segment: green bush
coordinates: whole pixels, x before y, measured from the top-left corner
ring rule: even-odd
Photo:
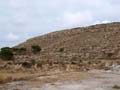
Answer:
[[[12,48],[12,51],[16,54],[21,54],[19,55],[24,54],[25,54],[27,50],[25,49],[27,48]]]
[[[33,53],[38,53],[42,50],[40,46],[38,45],[33,45],[31,46],[32,50]]]
[[[1,48],[0,54],[0,58],[4,60],[12,60],[14,56],[12,51],[11,48],[7,47],[2,47],[4,48]]]

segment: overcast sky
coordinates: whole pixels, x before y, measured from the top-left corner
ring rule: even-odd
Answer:
[[[68,28],[77,27],[90,25],[98,23],[104,23],[117,21],[118,23],[120,20],[120,0],[0,0],[0,47],[7,46],[13,46],[18,44],[22,42],[31,37],[32,37],[40,35],[53,31],[60,30],[66,28]]]

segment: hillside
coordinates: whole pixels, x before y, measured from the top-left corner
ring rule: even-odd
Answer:
[[[113,58],[120,58],[120,24],[119,22],[114,23],[104,24],[90,26],[88,27],[79,28],[75,28],[67,30],[59,31],[50,33],[46,35],[41,36],[30,39],[23,43],[17,46],[18,47],[24,47],[29,49],[32,45],[36,44],[41,46],[43,50],[43,52],[51,52],[55,53],[59,51],[61,49],[59,48],[64,48],[63,54],[64,53],[74,53],[79,54],[82,58],[82,56],[87,58],[102,58],[106,57],[110,55]],[[83,55],[84,53],[84,56]]]
[[[7,61],[6,60],[8,59],[1,58],[0,61],[0,83],[5,83],[18,80],[22,80],[22,82],[15,82],[2,86],[0,90],[8,90],[11,88],[17,90],[21,88],[20,90],[27,89],[25,88],[31,89],[35,84],[35,89],[41,89],[40,87],[42,84],[42,89],[46,90],[61,90],[62,86],[64,90],[73,89],[80,90],[81,88],[86,90],[86,88],[93,90],[93,88],[98,89],[106,88],[103,90],[110,89],[119,89],[120,87],[118,83],[118,85],[115,83],[119,81],[120,61],[120,23],[118,22],[114,22],[116,23],[112,23],[95,25],[87,27],[75,28],[67,30],[58,31],[54,32],[41,36],[30,39],[23,43],[15,47],[11,48],[4,49],[3,51],[12,52],[13,57]],[[32,45],[37,45],[37,46],[42,48],[42,51],[40,51],[36,53],[33,52],[33,48],[30,46],[34,46]],[[83,83],[78,81],[85,78],[87,77]],[[58,82],[57,81],[62,83],[64,84],[54,84],[54,82]],[[69,83],[63,83],[64,81],[71,82]],[[62,85],[59,89],[57,85]],[[111,81],[111,77],[115,79]],[[77,83],[73,84],[74,80],[75,82],[77,81]],[[80,87],[77,87],[79,83]],[[3,54],[0,55],[7,55],[3,53]],[[44,84],[48,84],[46,85],[44,87]],[[8,85],[8,87],[5,86]],[[105,83],[108,82],[110,83]]]
[[[81,70],[98,69],[109,69],[117,64],[120,64],[120,24],[119,22],[116,22],[112,23],[95,25],[87,27],[75,28],[67,30],[58,31],[54,32],[41,36],[40,36],[30,39],[23,43],[13,48],[22,48],[22,50],[27,49],[21,53],[18,50],[18,53],[14,52],[14,61],[1,66],[9,69],[12,68],[16,69],[17,66],[17,68],[26,69],[26,68],[47,71],[59,69],[62,70],[68,70],[66,71],[73,70]],[[42,49],[42,51],[37,53],[35,53],[33,52],[31,46],[33,45],[39,45]]]

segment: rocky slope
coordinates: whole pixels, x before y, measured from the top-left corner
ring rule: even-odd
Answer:
[[[78,46],[80,47],[78,48],[85,46],[83,47],[88,46],[102,46],[100,45],[104,46],[106,45],[111,46],[114,44],[119,44],[120,23],[108,23],[110,24],[105,24],[95,25],[87,27],[79,28],[75,28],[67,30],[53,32],[46,35],[41,36],[33,38],[28,40],[24,43],[20,44],[19,47],[25,46],[23,47],[29,47],[33,44],[37,44],[44,48],[49,48],[53,50],[57,49],[55,48],[60,48],[60,46],[63,47],[63,46],[69,49],[73,49],[72,50],[75,48],[78,49],[77,45]],[[111,43],[112,45],[110,45]]]
[[[18,47],[24,47],[30,49],[31,46],[35,44],[41,46],[43,50],[42,52],[49,53],[47,52],[57,53],[62,48],[64,49],[62,53],[73,54],[73,53],[79,55],[80,58],[97,59],[99,59],[104,58],[104,59],[108,58],[119,59],[120,57],[120,23],[118,22],[114,23],[104,24],[90,26],[88,27],[79,28],[75,28],[68,30],[59,31],[50,33],[49,34],[38,37],[37,37],[30,39],[23,43],[17,46]]]
[[[15,47],[18,48],[26,48],[27,50],[28,51],[24,54],[20,55],[15,55],[15,60],[12,65],[18,65],[14,67],[28,66],[31,66],[31,61],[34,66],[35,69],[38,68],[42,69],[43,71],[51,69],[52,70],[58,69],[61,70],[85,70],[83,69],[87,70],[95,68],[102,69],[107,69],[111,67],[116,65],[117,64],[115,63],[120,64],[120,22],[115,22],[113,23],[103,24],[95,25],[87,27],[75,28],[67,30],[53,32],[48,34],[30,39],[23,43]],[[33,45],[37,45],[41,46],[42,50],[41,52],[37,54],[33,54],[31,51],[31,46]],[[30,63],[26,63],[26,61],[29,61]],[[11,67],[11,62],[10,65]]]

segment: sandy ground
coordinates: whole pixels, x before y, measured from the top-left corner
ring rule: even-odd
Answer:
[[[14,82],[3,85],[0,86],[0,90],[120,90],[120,89],[113,89],[113,86],[116,85],[120,86],[120,72],[110,72],[102,71],[98,71],[94,70],[96,71],[92,71],[88,72],[93,76],[91,76],[88,78],[81,79],[79,78],[68,80],[67,79],[64,81],[60,81],[58,80],[54,82],[49,82],[45,84],[41,85],[39,85],[39,84],[35,86],[33,85],[28,84],[28,80],[26,84],[26,81],[24,81]],[[73,72],[71,75],[69,73],[70,77],[72,74],[74,78],[76,74],[76,73],[74,74]],[[51,78],[57,77],[58,78],[57,76],[52,76]],[[41,79],[41,77],[40,77],[36,79]],[[44,78],[43,76],[42,79]],[[79,75],[78,73],[77,75]],[[60,76],[59,77],[60,79]],[[77,79],[79,80],[76,80]],[[32,84],[32,81],[31,82]]]

